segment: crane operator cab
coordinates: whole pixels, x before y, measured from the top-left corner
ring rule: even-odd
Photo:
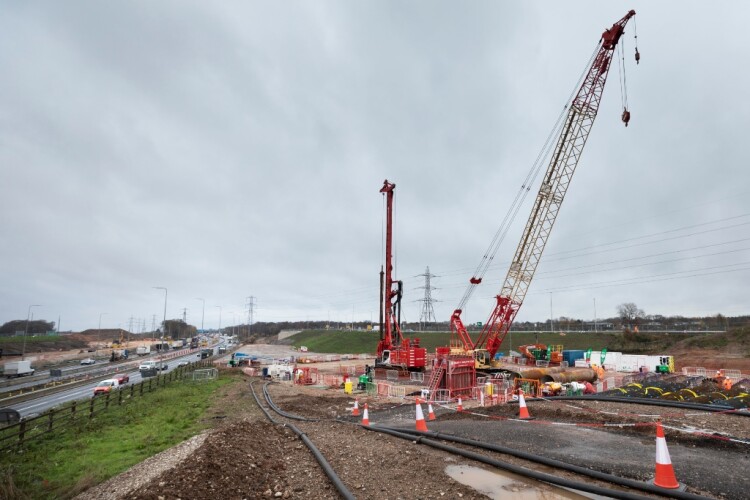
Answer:
[[[390,365],[391,363],[391,351],[389,350],[383,350],[382,352],[382,356],[380,362],[380,364],[385,365]]]
[[[480,369],[485,369],[490,367],[491,363],[491,357],[489,351],[486,349],[477,349],[473,351],[475,363],[475,368]]]

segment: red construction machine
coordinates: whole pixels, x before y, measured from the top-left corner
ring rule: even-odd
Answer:
[[[377,347],[376,367],[390,367],[413,371],[423,371],[426,363],[426,349],[419,346],[420,338],[406,338],[403,334],[400,327],[401,309],[401,301],[403,293],[403,285],[401,281],[394,281],[393,276],[392,232],[393,220],[393,200],[395,184],[385,180],[380,192],[386,196],[386,228],[385,263],[380,272],[380,340]]]
[[[530,188],[529,184],[542,169],[539,159],[532,169],[508,214],[476,271],[466,292],[451,318],[452,339],[449,354],[470,355],[474,357],[476,369],[490,371],[497,366],[494,359],[522,304],[529,287],[599,109],[600,102],[617,45],[624,32],[625,25],[636,14],[632,10],[603,33],[581,85],[568,108],[564,121],[558,121],[559,137],[550,157],[549,163],[521,238],[507,273],[501,292],[496,297],[496,305],[476,341],[471,338],[461,319],[461,313],[477,284],[479,284],[518,209],[518,205]],[[622,120],[627,124],[630,119],[626,98],[623,98]],[[549,140],[544,149],[551,148],[552,144]],[[636,62],[640,58],[636,45]],[[447,354],[448,349],[442,348],[443,356]],[[623,72],[621,84],[625,81]]]

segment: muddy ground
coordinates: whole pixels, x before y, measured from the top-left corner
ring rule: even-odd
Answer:
[[[591,402],[528,401],[534,422],[518,422],[516,404],[480,409],[474,402],[464,402],[466,411],[458,414],[453,407],[434,407],[438,420],[428,423],[428,429],[490,442],[645,481],[653,477],[655,448],[654,421],[661,416],[677,478],[688,485],[689,490],[712,498],[741,499],[750,488],[750,434],[750,417],[677,411],[664,408]],[[139,467],[83,494],[81,498],[165,499],[180,498],[340,498],[333,486],[305,446],[288,427],[271,423],[260,410],[250,390],[251,380],[259,390],[261,382],[248,376],[244,384],[223,389],[212,413],[206,417],[214,429],[187,451],[168,450]],[[377,499],[492,498],[475,488],[458,482],[446,474],[447,465],[487,467],[410,441],[406,442],[359,427],[359,419],[348,416],[353,399],[338,389],[323,389],[275,383],[269,387],[274,399],[285,411],[325,419],[319,422],[293,422],[315,443],[356,498]],[[369,403],[370,421],[374,424],[414,429],[414,404],[395,400],[377,400],[360,395],[360,403]],[[512,498],[536,488],[544,498],[580,498],[573,494],[542,483],[512,477],[502,485],[499,498]],[[682,353],[682,366],[730,367],[750,371],[750,360],[731,358],[731,366],[720,356],[709,358]],[[284,357],[283,346],[257,346],[265,354]],[[351,425],[334,422],[334,418],[350,419]],[[522,463],[517,459],[505,457],[509,463]]]
[[[714,498],[743,499],[750,486],[747,470],[750,463],[750,417],[689,413],[662,408],[591,402],[529,401],[529,410],[536,419],[533,423],[515,420],[518,409],[514,404],[482,409],[469,402],[461,414],[452,408],[434,407],[438,419],[427,423],[430,430],[478,439],[641,480],[653,478],[655,450],[654,420],[660,415],[665,427],[669,449],[678,479],[688,484],[690,491]],[[251,394],[249,377],[246,384],[222,390],[221,402],[206,418],[217,426],[201,446],[171,468],[131,491],[123,484],[112,486],[100,497],[92,490],[86,498],[168,499],[173,498],[340,498],[307,449],[288,427],[271,424],[261,412]],[[348,415],[353,399],[338,389],[326,390],[274,382],[269,389],[277,404],[285,411],[325,420],[317,422],[293,422],[316,444],[357,499],[492,498],[451,478],[445,473],[448,465],[484,466],[429,447],[379,434],[356,425],[361,420]],[[360,404],[368,403],[371,424],[414,429],[415,405],[360,396]],[[519,478],[506,483],[501,498],[510,498],[533,487],[540,488],[545,498],[579,498],[575,495]],[[335,423],[334,418],[348,419],[352,424]],[[253,384],[259,392],[262,382],[256,379]],[[510,463],[520,463],[517,459],[505,457]],[[716,475],[715,470],[725,470],[728,474]]]

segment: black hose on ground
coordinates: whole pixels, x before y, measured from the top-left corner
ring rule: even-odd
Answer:
[[[602,396],[592,395],[587,395],[583,396],[554,396],[542,398],[528,398],[524,400],[528,404],[534,401],[541,401],[545,400],[556,401],[568,400],[573,401],[595,401],[625,403],[667,407],[686,409],[722,413],[728,415],[732,415],[750,417],[750,411],[737,409],[725,406],[696,403],[690,403],[647,398]]]
[[[263,390],[266,401],[271,408],[278,414],[285,417],[290,419],[311,422],[317,422],[322,419],[314,419],[300,416],[292,414],[285,412],[278,407],[273,401],[270,396],[268,392],[267,387],[269,383],[268,382],[264,385]]]
[[[306,435],[295,426],[291,424],[281,423],[274,420],[268,411],[264,408],[255,392],[252,382],[250,385],[251,391],[258,405],[272,423],[276,425],[287,427],[300,437],[303,442],[310,450],[322,468],[326,475],[331,481],[341,496],[347,500],[355,500],[356,498],[347,488],[322,454]],[[267,392],[268,381],[263,388],[268,404],[276,411],[275,405],[270,398]],[[307,420],[302,417],[298,417],[298,419]]]
[[[557,477],[500,461],[469,451],[447,445],[428,439],[429,437],[477,447],[513,456],[626,487],[681,500],[706,500],[707,497],[681,491],[661,488],[649,483],[623,478],[537,455],[513,449],[431,431],[424,433],[419,431],[378,426],[361,426],[366,429],[391,435],[403,439],[409,440],[491,465],[517,474],[548,483],[601,495],[629,500],[649,498],[641,495],[590,485],[584,483]],[[289,418],[306,421],[319,421],[322,419],[311,419],[283,412],[273,402],[267,390],[268,383],[265,384],[264,391],[268,404],[277,412]],[[361,424],[337,418],[336,422],[354,425]],[[581,397],[560,397],[559,399],[584,399]],[[692,405],[691,409],[700,409],[696,405]],[[633,402],[626,398],[621,398],[628,402]]]
[[[649,483],[620,477],[542,456],[497,445],[432,431],[424,432],[391,428],[386,429],[403,432],[411,435],[428,437],[463,444],[501,453],[537,463],[565,470],[597,479],[643,491],[683,500],[698,500],[707,498],[702,496],[682,491],[664,489]]]
[[[584,491],[612,498],[628,500],[644,500],[651,498],[642,495],[596,486],[585,483],[562,478],[500,461],[477,453],[465,450],[434,441],[424,436],[418,436],[395,429],[376,426],[363,426],[368,430],[383,433],[422,444],[483,463],[517,474],[543,482],[577,490]]]

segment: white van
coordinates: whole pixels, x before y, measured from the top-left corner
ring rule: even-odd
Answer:
[[[147,371],[156,370],[158,369],[155,361],[151,360],[146,360],[148,361],[143,361],[139,366],[139,370],[142,371]]]

